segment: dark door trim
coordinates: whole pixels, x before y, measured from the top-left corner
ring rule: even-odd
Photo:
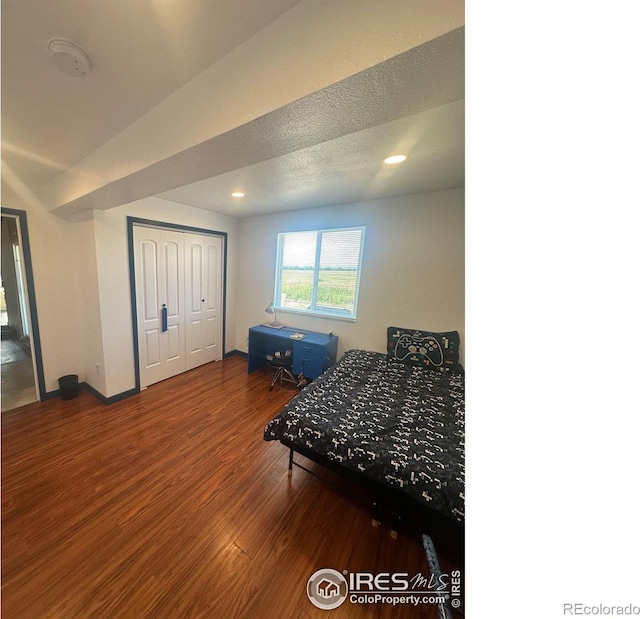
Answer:
[[[18,219],[20,227],[20,236],[22,245],[21,249],[23,254],[25,275],[27,282],[27,294],[29,303],[29,307],[31,326],[31,342],[35,358],[36,374],[36,378],[38,386],[38,394],[41,401],[55,396],[57,392],[51,395],[47,394],[45,384],[40,336],[33,271],[27,220],[27,215],[26,211],[2,207],[1,211],[1,215],[12,216]]]

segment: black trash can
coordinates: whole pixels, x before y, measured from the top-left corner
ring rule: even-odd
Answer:
[[[78,381],[78,375],[67,375],[59,378],[59,383],[61,398],[63,400],[68,400],[76,398],[78,395],[79,390]]]

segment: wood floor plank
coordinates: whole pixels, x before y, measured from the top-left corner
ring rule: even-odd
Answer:
[[[269,392],[270,374],[267,370],[246,374],[246,359],[231,357],[159,383],[128,399],[106,407],[84,391],[75,400],[39,402],[2,414],[2,617],[9,619],[88,617],[326,617],[328,612],[314,607],[306,596],[307,579],[318,569],[423,572],[427,569],[419,537],[407,533],[392,541],[388,527],[371,528],[367,493],[307,460],[305,464],[328,481],[298,469],[288,476],[288,450],[278,443],[262,440],[264,426],[297,391],[294,387],[278,387]],[[435,607],[416,608],[345,603],[330,613],[332,617],[438,617]],[[442,556],[443,571],[460,565],[460,555]]]

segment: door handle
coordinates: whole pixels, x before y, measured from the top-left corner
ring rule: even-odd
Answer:
[[[166,304],[162,305],[161,315],[161,319],[162,323],[161,330],[162,332],[166,332],[168,329],[168,316]]]

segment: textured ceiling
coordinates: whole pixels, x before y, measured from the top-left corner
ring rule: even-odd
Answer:
[[[172,4],[155,0],[92,2],[78,0],[2,0],[2,114],[3,206],[11,206],[4,198],[28,189],[29,195],[40,195],[101,151],[111,149],[117,156],[110,172],[56,203],[40,202],[61,216],[71,217],[94,208],[109,208],[152,195],[168,200],[242,217],[258,214],[445,189],[464,186],[464,29],[459,27],[395,55],[221,133],[205,136],[200,143],[131,169],[127,162],[135,160],[135,134],[131,129],[160,111],[174,93],[197,84],[208,68],[234,57],[231,50],[246,49],[273,23],[299,26],[299,32],[309,31],[308,14],[319,5],[281,0],[175,0]],[[46,49],[51,37],[69,38],[89,50],[93,69],[87,78],[68,77],[52,68]],[[425,33],[431,26],[424,17],[432,7],[446,23],[450,3],[422,0],[414,6],[422,10]],[[158,151],[169,144],[168,124],[150,133],[145,148]],[[385,155],[400,151],[410,155],[405,163],[391,167],[381,164]],[[354,1],[339,8],[351,10],[354,23],[359,23],[358,4],[372,8],[375,2]],[[236,189],[248,194],[240,201],[229,196]],[[328,0],[322,8],[338,9],[335,0]],[[129,148],[114,149],[115,143],[128,141]],[[411,36],[420,40],[420,21]],[[248,93],[258,101],[264,89]],[[403,31],[396,28],[392,35],[402,41]],[[222,108],[211,109],[212,118],[223,112]],[[384,38],[384,30],[378,26],[377,36]]]
[[[359,131],[278,156],[164,193],[158,194],[161,198],[237,216],[244,216],[334,204],[338,204],[439,190],[464,186],[464,102],[459,100],[443,106]],[[392,166],[383,164],[384,157],[393,152],[409,152],[409,159],[403,164]],[[244,191],[248,197],[238,200],[229,195],[234,191]]]

